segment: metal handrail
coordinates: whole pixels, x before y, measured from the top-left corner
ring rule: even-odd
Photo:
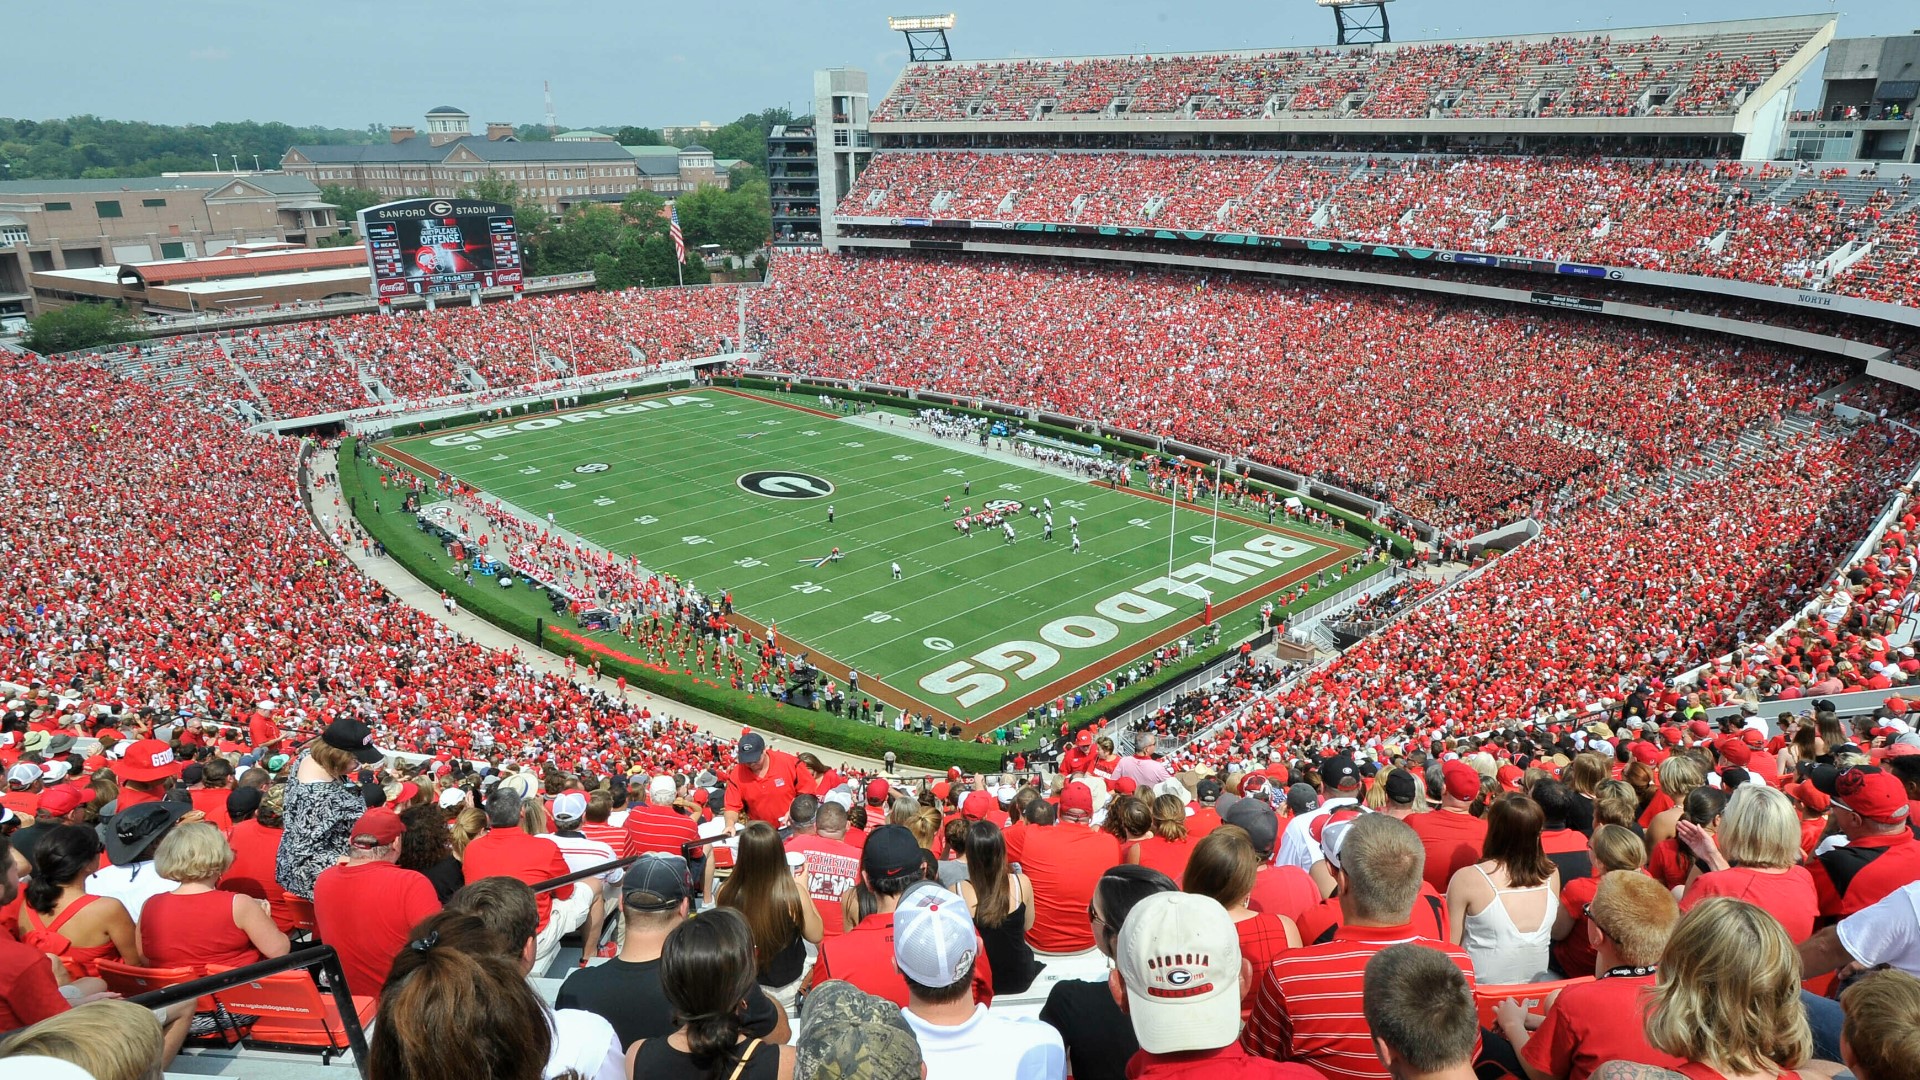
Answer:
[[[137,995],[126,1000],[145,1008],[158,1009],[187,1002],[282,972],[319,967],[328,976],[329,988],[347,1038],[356,1069],[363,1078],[367,1075],[369,1046],[338,956],[330,946],[317,945],[252,964]]]
[[[641,855],[634,855],[609,861],[553,878],[534,883],[531,890],[537,895],[592,877],[596,877],[611,871],[629,867],[639,859]]]

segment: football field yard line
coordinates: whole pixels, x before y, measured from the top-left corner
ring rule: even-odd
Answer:
[[[1157,522],[1170,503],[1131,489],[1115,489],[1041,466],[1001,460],[968,440],[944,440],[906,424],[848,423],[787,403],[738,394],[705,404],[741,403],[738,409],[709,408],[683,400],[713,393],[698,390],[667,407],[599,417],[600,422],[526,429],[525,436],[456,455],[424,434],[390,444],[433,470],[444,469],[537,522],[551,511],[561,526],[595,547],[677,576],[725,584],[744,623],[788,623],[783,639],[873,677],[895,696],[975,726],[1019,712],[1023,702],[1070,691],[1151,651],[1152,643],[1191,633],[1206,600],[1177,593],[1162,598],[1174,611],[1145,624],[1124,624],[1116,640],[1087,650],[1061,649],[1061,667],[1089,656],[1086,666],[1053,679],[1017,680],[972,708],[922,699],[917,680],[987,643],[1031,636],[1049,616],[1090,615],[1095,603],[1167,570],[1158,553],[1171,531]],[[1222,507],[1218,547],[1173,530],[1181,566],[1235,548],[1252,535],[1283,535],[1307,549],[1238,582],[1215,582],[1215,611],[1241,606],[1364,549],[1349,542],[1241,517]],[[966,540],[952,527],[962,502],[979,508],[1001,497],[1034,504],[1051,496],[1057,517],[1077,516],[1086,548],[1071,555],[1071,531],[1061,523],[1050,546],[1030,512],[1012,518],[1022,535],[1012,556],[994,528]],[[755,470],[814,470],[837,486],[832,496],[783,502],[740,489],[735,476]],[[821,555],[837,544],[846,561],[807,572],[796,555]],[[1204,504],[1174,504],[1194,516],[1188,534],[1208,531],[1215,511]],[[1032,546],[1057,547],[1065,566],[1048,568]],[[949,638],[930,656],[915,655],[922,636]],[[887,574],[890,559],[909,569],[905,590]],[[587,462],[615,463],[612,471],[577,472]],[[835,526],[824,524],[829,502],[839,510]],[[970,498],[955,491],[965,481],[977,486]],[[681,545],[694,532],[711,543]],[[980,613],[1007,607],[999,621]],[[1133,499],[1155,502],[1151,515]]]

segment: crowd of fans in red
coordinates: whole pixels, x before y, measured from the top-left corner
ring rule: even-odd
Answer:
[[[1851,196],[1823,188],[1848,179],[1845,168],[1804,178],[1790,165],[1536,157],[1356,157],[1118,153],[952,152],[888,152],[877,155],[842,204],[843,214],[1170,228],[1379,243],[1646,269],[1795,287],[1818,284],[1837,293],[1897,303],[1913,303],[1915,243],[1911,185],[1900,178],[1853,177],[1870,186]],[[1823,260],[1853,240],[1875,240],[1875,250],[1825,283],[1819,268]]]
[[[1258,119],[1270,115],[1342,115],[1368,119],[1475,118],[1526,116],[1708,116],[1728,113],[1811,38],[1811,28],[1626,37],[1599,36],[1447,43],[1408,43],[1349,50],[1311,49],[1228,55],[1158,56],[910,65],[874,115],[875,122],[1066,119],[1101,115],[1112,107],[1134,118]]]
[[[1748,427],[1772,423],[1842,377],[1838,367],[1750,345],[1686,340],[1614,324],[1448,303],[1418,295],[1103,268],[1055,269],[1014,262],[949,263],[917,258],[841,258],[796,254],[785,257],[755,306],[756,324],[778,366],[810,374],[926,388],[1009,401],[1236,452],[1268,464],[1340,481],[1452,532],[1561,512],[1664,468],[1689,464]]]

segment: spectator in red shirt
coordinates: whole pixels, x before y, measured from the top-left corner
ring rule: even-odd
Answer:
[[[1241,984],[1245,971],[1232,921],[1218,902],[1207,896],[1176,892],[1150,896],[1136,904],[1118,935],[1114,968],[1108,979],[1115,1000],[1128,1016],[1140,1050],[1127,1065],[1128,1080],[1213,1080],[1217,1078],[1273,1078],[1277,1080],[1319,1080],[1320,1074],[1305,1066],[1264,1061],[1249,1054],[1239,1043]]]
[[[490,827],[487,833],[469,843],[462,855],[463,879],[468,885],[490,876],[511,876],[531,886],[544,881],[568,875],[571,871],[559,846],[548,836],[532,836],[521,828],[524,799],[519,790],[503,783],[488,796],[485,808]],[[540,919],[533,972],[545,973],[559,948],[563,935],[584,925],[596,895],[596,879],[590,878],[583,882],[566,884],[536,895]]]
[[[1277,866],[1272,859],[1280,829],[1277,813],[1264,797],[1243,797],[1231,804],[1223,816],[1224,824],[1237,826],[1247,833],[1260,860],[1249,900],[1249,909],[1290,919],[1297,924],[1323,901],[1318,887],[1305,870],[1293,865]]]
[[[1428,770],[1429,795],[1440,798],[1439,809],[1406,817],[1406,822],[1420,839],[1425,850],[1424,879],[1438,893],[1444,894],[1454,873],[1479,861],[1485,840],[1486,825],[1483,819],[1472,816],[1470,809],[1480,790],[1480,774],[1462,761],[1450,760],[1438,765],[1439,781],[1436,786],[1433,767]]]
[[[1645,1040],[1646,991],[1653,986],[1659,958],[1681,914],[1669,892],[1643,873],[1620,870],[1604,874],[1595,893],[1583,932],[1594,955],[1596,982],[1568,987],[1549,1002],[1536,1031],[1528,1032],[1526,1010],[1510,998],[1496,1008],[1497,1026],[1517,1053],[1529,1080],[1586,1080],[1603,1062],[1618,1059],[1677,1069],[1679,1059],[1652,1048]]]
[[[737,763],[728,775],[724,811],[728,835],[735,832],[742,817],[765,821],[778,827],[783,824],[794,795],[814,792],[814,776],[792,754],[768,748],[764,737],[755,732],[747,732],[738,742],[736,752]]]
[[[1687,912],[1710,897],[1727,896],[1751,902],[1772,914],[1796,945],[1812,936],[1818,914],[1816,890],[1810,873],[1800,865],[1799,824],[1791,800],[1779,791],[1748,782],[1732,792],[1717,832],[1711,834],[1684,820],[1677,827],[1677,837],[1710,868],[1685,888],[1680,907]]]
[[[1362,1011],[1378,1061],[1392,1077],[1418,1077],[1422,1080],[1475,1080],[1475,1053],[1480,1034],[1477,1009],[1471,984],[1445,954],[1412,943],[1382,949],[1366,963],[1363,975]]]
[[[863,991],[888,999],[905,1008],[910,1000],[905,979],[893,964],[894,914],[909,887],[925,878],[922,848],[905,826],[883,825],[872,831],[862,852],[859,880],[875,909],[841,934],[822,941],[809,984],[811,988],[833,979],[848,980]],[[975,1000],[990,1004],[992,996],[989,966],[982,950],[982,963],[976,964],[973,979]]]
[[[1255,972],[1263,972],[1279,954],[1302,945],[1298,928],[1290,918],[1251,910],[1248,903],[1260,860],[1245,832],[1237,827],[1229,827],[1210,834],[1194,846],[1193,858],[1188,861],[1181,883],[1182,891],[1209,896],[1221,904],[1233,922],[1242,956]],[[1243,1003],[1250,1011],[1253,986],[1250,978],[1242,986],[1249,999]]]
[[[1818,892],[1821,916],[1846,915],[1872,904],[1898,886],[1874,881],[1879,875],[1867,873],[1879,860],[1916,843],[1910,827],[1911,808],[1903,785],[1893,775],[1871,767],[1855,767],[1836,777],[1831,801],[1830,826],[1847,837],[1848,843],[1819,853],[1810,869]],[[1910,854],[1901,851],[1902,862]]]
[[[413,926],[442,907],[426,876],[395,866],[404,827],[397,815],[383,808],[366,811],[351,827],[346,862],[323,871],[315,884],[313,902],[317,934],[339,953],[349,990],[359,997],[377,997],[381,993],[394,957],[408,943]]]
[[[161,876],[180,883],[175,890],[147,900],[135,932],[140,954],[154,967],[242,966],[288,953],[289,937],[273,924],[267,902],[216,886],[233,861],[233,852],[226,839],[212,823],[202,822],[179,826],[169,832],[157,849],[155,869]]]
[[[231,791],[232,765],[225,759],[215,755],[204,762],[186,766],[182,771],[182,780],[186,782],[189,797],[195,809],[202,812],[206,820],[224,831],[233,825],[226,808],[226,800]]]
[[[1149,866],[1176,880],[1182,879],[1194,847],[1194,839],[1188,831],[1185,802],[1177,796],[1164,793],[1154,797],[1148,806],[1152,828],[1148,836],[1132,845],[1126,852],[1126,861]]]
[[[801,852],[807,860],[807,892],[820,914],[826,936],[842,933],[845,927],[842,897],[857,883],[861,851],[845,841],[848,829],[848,809],[836,802],[821,803],[811,833],[796,833],[785,845],[789,852]]]
[[[1123,861],[1120,844],[1111,834],[1092,827],[1093,793],[1084,782],[1067,783],[1059,799],[1059,822],[1051,827],[1031,829],[1024,838],[1020,860],[1032,883],[1036,912],[1027,940],[1037,953],[1075,953],[1093,948],[1094,940],[1084,914],[1101,872]]]
[[[1631,829],[1621,825],[1601,824],[1594,832],[1589,848],[1590,860],[1594,870],[1589,876],[1566,882],[1561,891],[1553,932],[1552,958],[1560,974],[1567,977],[1581,977],[1592,971],[1596,959],[1588,934],[1588,909],[1597,891],[1599,882],[1609,872],[1621,870],[1637,872],[1643,870],[1646,859],[1645,844]]]
[[[1812,1055],[1813,1041],[1801,997],[1800,968],[1795,949],[1775,920],[1756,905],[1718,896],[1681,917],[1660,958],[1655,984],[1647,1000],[1646,1039],[1650,1046],[1685,1063],[1672,1071],[1618,1060],[1602,1064],[1592,1075],[1595,1080],[1670,1080],[1720,1077],[1789,1076]]]
[[[1344,922],[1329,941],[1282,954],[1259,978],[1252,1014],[1241,1036],[1248,1051],[1275,1060],[1296,1060],[1313,1066],[1332,1080],[1387,1080],[1388,1074],[1375,1052],[1360,1008],[1365,964],[1377,953],[1395,944],[1414,943],[1441,951],[1465,974],[1470,988],[1474,983],[1472,961],[1460,947],[1418,934],[1411,923],[1423,876],[1425,852],[1419,837],[1405,823],[1383,814],[1366,814],[1349,825],[1339,845],[1343,881],[1340,898]]]
[[[624,842],[620,849],[622,857],[658,852],[685,858],[684,845],[699,839],[698,826],[694,819],[676,809],[677,783],[671,775],[657,775],[647,785],[645,804],[631,808],[624,824]]]
[[[25,1027],[65,1011],[71,1006],[54,978],[52,965],[41,951],[22,943],[10,933],[0,933],[0,1031]],[[0,907],[10,907],[17,901],[20,889],[19,868],[6,837],[0,835]]]

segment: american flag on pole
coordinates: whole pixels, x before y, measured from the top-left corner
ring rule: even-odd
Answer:
[[[669,210],[670,228],[670,236],[676,249],[676,260],[684,264],[686,251],[683,233],[677,214],[677,207],[670,206]]]

